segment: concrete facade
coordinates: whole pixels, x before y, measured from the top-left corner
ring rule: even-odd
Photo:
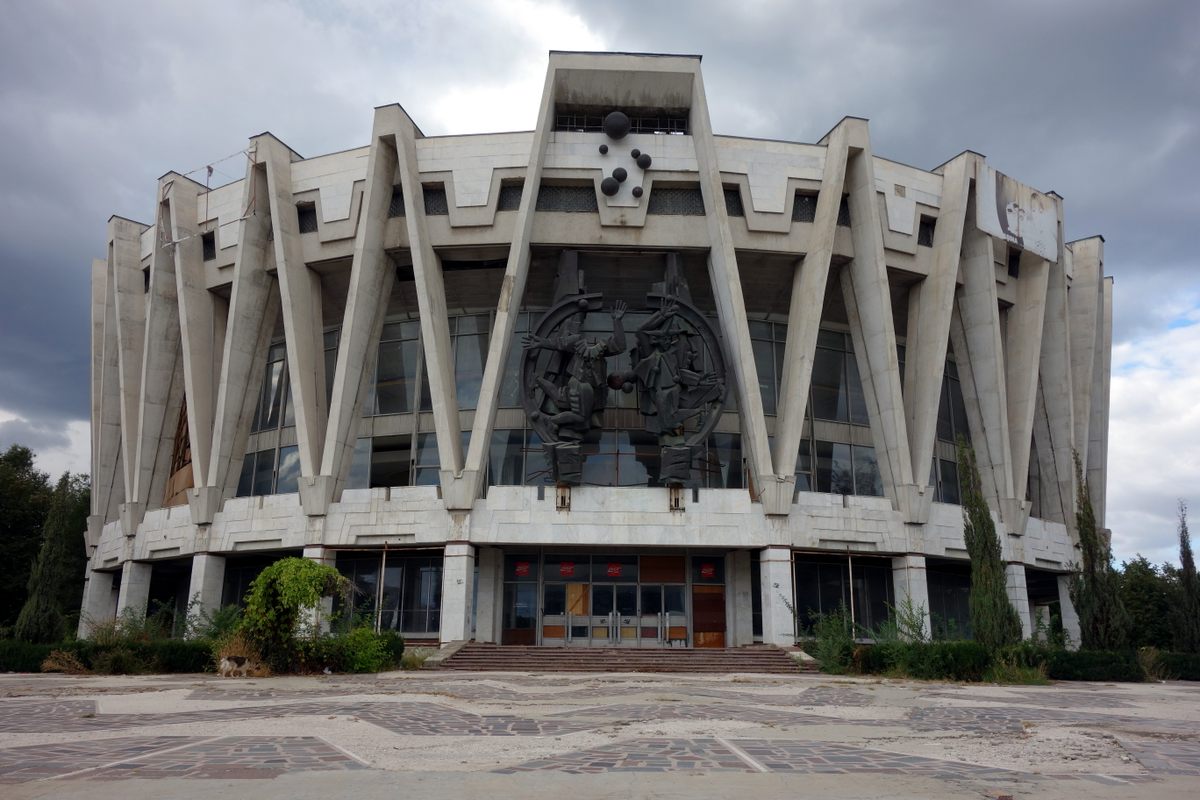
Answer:
[[[970,150],[929,171],[874,156],[867,120],[846,117],[815,145],[720,136],[711,131],[699,57],[554,53],[533,132],[427,137],[398,105],[376,108],[368,146],[306,160],[269,133],[249,140],[245,178],[210,190],[175,172],[160,179],[152,225],[112,218],[106,258],[92,264],[93,506],[88,528],[89,576],[82,627],[127,609],[140,614],[152,599],[154,564],[191,562],[189,593],[211,612],[255,554],[302,554],[341,566],[345,558],[435,558],[438,596],[421,624],[428,639],[502,641],[524,612],[534,616],[533,643],[542,641],[550,553],[614,556],[676,557],[692,572],[659,582],[686,586],[687,644],[698,645],[699,584],[721,585],[726,609],[721,644],[791,643],[804,602],[796,561],[842,558],[847,602],[865,607],[854,565],[879,566],[889,603],[911,600],[930,627],[939,613],[938,564],[962,566],[965,555],[950,430],[957,423],[974,448],[1004,552],[1008,591],[1029,635],[1052,603],[1071,636],[1077,623],[1068,595],[1033,597],[1026,571],[1064,575],[1075,564],[1073,451],[1081,458],[1101,525],[1104,517],[1112,295],[1100,237],[1065,241],[1062,198],[1018,184]],[[588,281],[603,286],[655,274],[659,257],[680,253],[693,291],[722,340],[731,398],[717,431],[738,444],[720,482],[710,476],[684,491],[651,485],[552,486],[539,478],[508,485],[497,478],[497,435],[525,430],[516,463],[531,463],[538,449],[505,392],[524,327],[544,309],[555,258],[566,249],[588,259]],[[384,344],[419,360],[422,391],[402,408],[383,409]],[[836,350],[843,372],[844,419],[826,409],[828,365]],[[622,109],[638,122],[615,142],[589,120]],[[826,452],[850,454],[850,490],[829,488]],[[531,569],[540,575],[534,606],[524,610],[518,584]],[[613,196],[600,192],[601,179],[619,165],[630,176]],[[401,441],[409,448],[403,472],[387,472],[387,455]],[[636,429],[625,410],[609,407],[605,429]],[[479,344],[476,372],[467,377],[465,341]],[[761,355],[768,335],[777,336],[775,359]],[[629,156],[634,147],[653,158],[645,169]],[[486,321],[483,332],[467,335],[467,319]]]

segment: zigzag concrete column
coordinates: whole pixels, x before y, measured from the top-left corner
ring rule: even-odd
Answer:
[[[208,288],[204,268],[201,232],[197,223],[200,186],[180,177],[173,177],[169,190],[171,233],[174,244],[174,271],[178,300],[178,318],[181,332],[183,372],[187,402],[189,443],[192,453],[193,486],[208,486],[213,436],[215,394],[214,377],[218,373],[217,360],[220,356],[214,299]]]
[[[356,239],[335,370],[329,420],[322,455],[321,474],[314,481],[310,506],[315,508],[319,498],[326,504],[339,496],[351,462],[363,400],[377,355],[377,347],[394,279],[394,269],[384,250],[384,238],[397,166],[395,132],[406,118],[399,106],[376,108],[359,229]]]
[[[1001,499],[1001,512],[1008,530],[1013,533],[1024,534],[1030,510],[1024,500],[1029,470],[1029,462],[1035,416],[1038,380],[1046,317],[1046,295],[1050,266],[1048,262],[1026,251],[1021,256],[1016,289],[1017,303],[1007,311],[1006,338],[1006,379],[1011,461],[1011,493]]]
[[[920,616],[925,639],[932,635],[931,610],[926,569],[926,560],[923,554],[909,554],[892,558],[893,583],[896,607],[905,610],[910,608]]]
[[[707,213],[705,218],[710,247],[708,262],[711,283],[728,364],[735,383],[742,430],[743,452],[753,486],[757,491],[765,513],[772,515],[785,515],[790,512],[794,489],[795,459],[783,474],[776,474],[772,462],[761,395],[736,255],[723,192],[723,187],[701,74],[693,64],[693,103],[690,122],[697,161],[702,195]]]
[[[1077,650],[1081,645],[1081,632],[1079,618],[1070,595],[1070,587],[1071,575],[1060,575],[1057,580],[1062,622],[1067,641],[1068,649]]]
[[[1005,564],[1006,592],[1009,601],[1016,611],[1021,625],[1022,639],[1032,639],[1034,628],[1033,610],[1029,600],[1026,578],[1026,571],[1023,563],[1016,562]]]
[[[110,276],[107,261],[95,259],[92,266],[92,319],[93,343],[92,404],[92,469],[91,514],[88,520],[88,546],[94,548],[99,542],[104,523],[117,519],[122,493],[118,486],[121,469],[119,464],[121,429],[118,352],[116,325],[115,295],[110,285]]]
[[[102,572],[89,569],[86,576],[77,635],[81,638],[87,638],[97,624],[115,619],[116,607],[112,594],[113,584],[113,574],[109,572]]]
[[[525,173],[524,184],[509,251],[494,323],[491,333],[470,441],[461,476],[448,486],[446,476],[442,476],[443,495],[448,509],[467,510],[481,493],[504,368],[515,336],[515,328],[523,299],[531,256],[530,247],[537,195],[540,186],[547,145],[553,128],[554,82],[559,55],[551,53],[535,130]]]
[[[827,145],[821,191],[818,197],[808,252],[797,264],[793,278],[783,373],[780,388],[779,414],[776,420],[776,450],[773,455],[775,474],[779,476],[794,474],[801,440],[817,340],[835,238],[848,154],[847,139],[847,123],[843,119],[822,141]]]
[[[223,593],[225,566],[226,561],[225,557],[208,553],[198,553],[193,556],[188,594],[189,601],[198,600],[198,606],[188,609],[197,615],[212,615],[220,608]]]
[[[1072,253],[1073,275],[1068,299],[1069,323],[1071,342],[1071,371],[1073,391],[1073,445],[1083,464],[1088,464],[1089,432],[1097,356],[1103,334],[1104,281],[1103,276],[1103,238],[1096,236],[1068,243]]]
[[[1097,363],[1093,373],[1093,379],[1091,411],[1092,418],[1089,428],[1089,443],[1086,467],[1090,494],[1093,504],[1098,527],[1102,529],[1106,527],[1105,522],[1109,415],[1110,399],[1112,339],[1112,278],[1105,278],[1103,282],[1103,303],[1101,329],[1097,337],[1096,359]]]
[[[443,587],[440,632],[440,639],[443,644],[460,641],[466,641],[472,638],[473,590],[475,559],[475,547],[464,541],[449,541],[445,547],[443,566]]]
[[[928,520],[931,495],[915,485],[901,387],[895,334],[870,145],[865,121],[853,120],[853,125],[846,177],[855,257],[842,272],[842,289],[875,444],[877,458],[886,493],[906,523],[923,524]]]
[[[129,614],[141,619],[146,615],[152,570],[152,564],[128,560],[123,563],[120,588],[118,596],[116,613],[119,618]]]
[[[141,374],[145,337],[146,301],[140,254],[140,237],[148,226],[118,217],[109,220],[109,272],[115,305],[116,332],[119,372],[119,399],[121,423],[120,441],[122,458],[123,502],[120,513],[124,532],[128,536],[134,535],[144,512],[134,493],[139,429]]]
[[[964,281],[958,292],[951,332],[971,435],[985,498],[994,503],[1013,495],[1004,354],[996,286],[992,237],[968,222],[962,246],[961,274]]]
[[[302,478],[309,482],[319,473],[327,419],[324,370],[321,277],[305,264],[292,188],[291,164],[300,157],[274,136],[265,134],[255,138],[258,156],[265,163],[272,225],[275,233],[273,241],[285,336],[291,399],[295,413],[297,441]],[[324,515],[324,504],[311,502],[304,509],[309,516]]]
[[[940,211],[934,233],[931,267],[928,276],[910,289],[905,368],[904,400],[908,430],[913,483],[925,487],[934,450],[937,420],[945,372],[946,355],[961,257],[970,181],[975,172],[976,156],[966,152],[941,167],[943,182]]]
[[[1043,518],[1064,523],[1074,532],[1075,483],[1072,451],[1073,423],[1073,388],[1069,366],[1071,360],[1067,298],[1066,261],[1070,259],[1070,250],[1063,249],[1059,263],[1050,265],[1046,295],[1037,401],[1034,419],[1038,437],[1039,465],[1045,488],[1042,499]]]
[[[459,408],[456,390],[454,359],[449,331],[444,282],[440,260],[434,251],[428,233],[415,142],[418,132],[411,120],[404,118],[395,133],[399,171],[405,206],[407,229],[417,295],[426,368],[438,445],[440,481],[447,509],[471,508],[477,488],[459,480],[463,469]]]
[[[188,492],[193,524],[209,525],[220,507],[228,480],[232,460],[241,457],[252,418],[258,384],[254,377],[261,376],[279,305],[274,279],[266,270],[270,248],[271,220],[265,167],[253,156],[248,164],[243,193],[244,214],[240,223],[239,244],[231,282],[231,291],[214,415],[212,443],[206,484]]]
[[[792,566],[792,550],[786,547],[772,546],[763,549],[760,553],[760,577],[762,600],[763,643],[781,646],[791,646],[795,644],[796,634],[796,621],[793,611],[795,607],[795,591]]]

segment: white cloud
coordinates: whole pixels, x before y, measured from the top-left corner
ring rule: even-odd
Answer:
[[[90,426],[87,420],[72,420],[65,423],[28,420],[0,408],[0,450],[7,449],[10,445],[21,444],[34,451],[36,468],[50,475],[53,482],[64,472],[81,473],[90,473]]]
[[[1156,562],[1178,559],[1176,507],[1177,499],[1196,499],[1200,482],[1200,372],[1200,311],[1194,309],[1176,319],[1175,327],[1140,336],[1114,347],[1111,403],[1107,523],[1113,532],[1113,545],[1118,561],[1140,552]]]

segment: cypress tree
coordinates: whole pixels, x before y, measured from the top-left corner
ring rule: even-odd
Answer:
[[[1018,614],[1007,598],[1006,579],[1000,544],[992,517],[982,490],[981,481],[973,451],[960,437],[957,448],[965,542],[971,562],[971,584],[969,596],[969,612],[975,640],[992,652],[1021,640],[1021,628]]]
[[[1111,547],[1097,529],[1089,488],[1077,452],[1074,457],[1078,491],[1076,517],[1076,526],[1083,563],[1071,586],[1071,597],[1078,613],[1083,649],[1120,650],[1128,647],[1130,618],[1121,599],[1118,577],[1111,566]]]
[[[89,505],[89,491],[84,477],[63,474],[54,492],[42,534],[42,542],[28,582],[28,595],[13,629],[15,638],[34,643],[53,643],[61,641],[70,630],[80,606],[86,557],[82,533],[85,526]]]
[[[1181,500],[1179,504],[1179,531],[1180,569],[1179,576],[1181,600],[1177,607],[1175,630],[1175,646],[1178,651],[1193,653],[1200,652],[1200,580],[1198,576],[1192,550],[1187,522],[1187,505]]]

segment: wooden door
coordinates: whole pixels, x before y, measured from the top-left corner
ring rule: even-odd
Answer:
[[[694,646],[698,648],[706,647],[717,648],[725,646],[726,617],[725,596],[725,587],[720,585],[698,585],[693,585],[693,603],[692,601]]]

